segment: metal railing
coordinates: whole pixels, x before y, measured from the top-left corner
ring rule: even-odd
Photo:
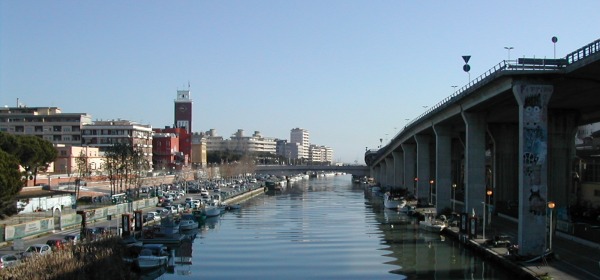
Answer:
[[[600,39],[599,39],[567,55],[564,59],[566,64],[538,64],[532,64],[520,63],[516,60],[504,60],[502,61],[454,92],[454,93],[447,97],[428,109],[417,117],[410,121],[384,146],[379,150],[385,149],[391,142],[424,117],[439,109],[447,106],[455,101],[459,97],[464,96],[485,84],[489,80],[493,79],[501,75],[506,71],[542,71],[561,70],[576,62],[588,57],[600,53]]]
[[[569,54],[564,58],[566,59],[568,64],[572,64],[578,61],[593,55],[597,54],[600,50],[600,39],[597,40]]]

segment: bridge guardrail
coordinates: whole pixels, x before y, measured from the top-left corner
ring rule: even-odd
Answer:
[[[564,68],[571,64],[590,56],[600,53],[600,39],[599,39],[567,55],[564,60],[566,60],[566,64],[536,64],[538,63],[528,64],[524,62],[527,62],[535,61],[537,59],[520,59],[523,63],[513,60],[504,60],[499,63],[488,70],[471,81],[466,85],[457,90],[452,94],[428,109],[417,117],[407,123],[392,139],[396,138],[400,135],[407,129],[411,127],[422,118],[437,110],[450,104],[450,101],[460,96],[464,95],[484,84],[481,82],[498,76],[505,71],[517,71],[521,70],[532,71],[540,71],[559,70]],[[387,145],[378,150],[383,149],[388,146]],[[557,59],[562,61],[563,59]]]

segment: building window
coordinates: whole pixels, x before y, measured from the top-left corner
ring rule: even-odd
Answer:
[[[599,197],[600,197],[600,190],[596,189],[595,191],[594,189],[594,196]]]

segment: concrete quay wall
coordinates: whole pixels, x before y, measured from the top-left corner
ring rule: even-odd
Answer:
[[[467,247],[477,253],[512,272],[515,273],[516,279],[539,279],[541,275],[537,272],[531,270],[527,267],[523,266],[518,263],[504,257],[508,251],[505,247],[492,248],[486,247],[483,243],[486,241],[482,239],[471,239],[465,234],[460,233],[458,228],[445,228],[442,233],[447,236],[459,241]]]

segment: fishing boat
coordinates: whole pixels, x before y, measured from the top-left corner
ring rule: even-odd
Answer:
[[[422,221],[419,221],[419,228],[420,228],[426,231],[433,232],[441,232],[446,226],[446,224],[442,221],[433,218],[433,217],[429,216]]]
[[[161,220],[161,222],[159,230],[159,234],[167,235],[171,235],[179,233],[179,223],[178,223],[173,219],[172,215],[167,216]]]
[[[384,195],[384,207],[388,209],[396,209],[398,210],[406,206],[407,201],[403,197],[398,195],[394,195],[390,192],[386,192]]]
[[[183,214],[179,223],[179,229],[182,230],[188,230],[197,229],[199,225],[199,224],[195,219],[194,215],[192,214]]]
[[[212,217],[219,216],[221,213],[221,209],[219,205],[213,201],[210,201],[205,207],[205,211],[206,217]]]
[[[144,244],[135,262],[141,270],[154,269],[166,265],[169,257],[169,254],[165,245],[161,244]]]

